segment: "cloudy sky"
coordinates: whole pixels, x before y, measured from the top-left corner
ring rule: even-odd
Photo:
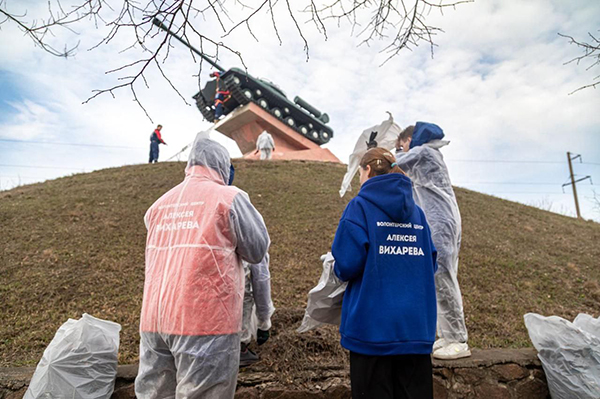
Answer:
[[[204,33],[241,52],[250,73],[274,81],[291,97],[299,95],[330,115],[334,137],[327,147],[345,162],[361,130],[381,122],[390,110],[401,127],[419,120],[438,123],[452,143],[443,150],[455,185],[567,214],[575,214],[571,189],[560,187],[569,178],[566,151],[582,155],[583,163],[574,164],[578,177],[590,176],[600,186],[600,90],[588,89],[569,95],[573,90],[592,81],[600,69],[586,71],[587,64],[563,64],[581,53],[558,32],[584,39],[589,31],[599,33],[600,2],[589,0],[557,1],[543,0],[477,0],[472,3],[428,15],[428,22],[445,30],[437,36],[434,57],[426,44],[403,52],[383,65],[387,55],[381,53],[387,42],[378,40],[365,47],[348,24],[326,21],[327,40],[310,24],[299,21],[309,44],[309,62],[303,49],[303,42],[283,8],[276,10],[281,46],[266,12],[257,14],[250,24],[258,42],[243,27],[226,37],[213,16],[199,17],[193,22]],[[118,75],[104,73],[141,57],[138,48],[120,54],[131,42],[127,32],[106,45],[87,51],[105,36],[107,29],[88,22],[76,26],[77,35],[57,31],[51,42],[57,47],[80,42],[75,57],[59,59],[40,50],[11,23],[0,25],[0,189],[80,172],[148,161],[148,138],[156,122],[162,124],[167,147],[161,147],[161,161],[166,159],[192,140],[196,132],[209,128],[193,105],[187,105],[154,69],[147,74],[149,89],[137,83],[138,95],[154,122],[150,121],[126,89],[102,96],[82,105],[96,90],[116,85]],[[163,68],[184,97],[189,100],[197,92],[199,67],[181,45],[175,43]],[[583,217],[600,220],[600,210],[593,209],[593,187],[587,180],[578,185]],[[8,1],[9,10],[19,14],[26,10],[28,17],[43,16],[46,11],[44,1]],[[234,54],[221,52],[220,62],[224,67],[241,66]],[[241,155],[235,143],[216,133],[212,136],[226,145],[233,157]],[[234,22],[244,11],[232,1],[228,7]],[[210,69],[204,64],[200,79],[206,79]],[[227,27],[234,25],[225,18]]]

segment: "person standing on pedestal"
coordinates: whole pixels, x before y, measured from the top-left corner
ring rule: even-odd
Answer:
[[[274,141],[272,135],[265,131],[257,138],[257,147],[255,154],[259,152],[261,153],[260,160],[267,160],[271,159],[272,153],[275,149]]]

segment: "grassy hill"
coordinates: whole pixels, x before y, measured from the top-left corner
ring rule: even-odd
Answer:
[[[110,169],[17,188],[0,194],[0,222],[3,244],[0,262],[0,366],[35,365],[60,325],[68,318],[79,318],[83,312],[120,323],[123,327],[121,335],[120,363],[136,362],[138,349],[138,327],[144,277],[145,211],[160,196],[183,179],[184,163],[163,163]],[[479,348],[531,346],[521,317],[527,312],[558,315],[571,319],[580,311],[598,316],[600,296],[600,224],[581,221],[458,188],[456,192],[463,219],[463,236],[459,277],[463,294],[471,345]],[[254,204],[264,216],[272,238],[271,261],[273,297],[277,311],[274,317],[274,337],[260,350],[263,360],[255,368],[290,373],[294,370],[314,368],[314,362],[334,368],[347,363],[345,352],[339,347],[336,328],[327,328],[301,335],[294,332],[302,317],[308,290],[316,284],[321,272],[320,255],[329,250],[339,218],[352,193],[342,200],[337,192],[346,167],[339,165],[304,162],[254,162],[236,160],[236,184],[248,192]]]

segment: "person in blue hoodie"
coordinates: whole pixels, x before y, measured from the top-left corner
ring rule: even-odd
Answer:
[[[413,398],[424,399],[433,397],[431,353],[436,331],[436,292],[434,278],[437,254],[424,212],[414,203],[411,181],[396,164],[394,156],[385,148],[372,148],[366,152],[359,165],[361,188],[357,196],[349,202],[341,218],[332,246],[332,253],[335,259],[334,272],[339,279],[348,282],[343,301],[340,329],[341,345],[350,351],[350,371],[352,398]]]

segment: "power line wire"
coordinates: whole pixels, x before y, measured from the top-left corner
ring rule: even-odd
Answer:
[[[452,162],[475,163],[504,163],[527,164],[564,164],[564,162],[556,161],[527,160],[504,160],[498,159],[494,160],[494,159],[489,160],[481,159],[446,159],[447,162]],[[600,166],[600,163],[590,162],[581,162],[581,164],[588,165]]]
[[[476,185],[481,184],[488,185],[532,185],[553,186],[559,186],[563,183],[552,183],[530,182],[464,182],[456,183],[455,181],[454,185]]]
[[[478,159],[447,159],[448,162],[453,162],[476,163],[506,163],[529,164],[564,164],[564,162],[552,161],[527,160],[498,160],[490,159],[492,160]]]
[[[46,169],[50,169],[69,170],[73,170],[84,171],[85,169],[86,168],[65,167],[44,166],[36,165],[25,165],[5,164],[0,164],[0,167],[16,167],[29,168]]]
[[[50,179],[52,178],[44,177],[24,176],[22,175],[0,175],[0,178],[11,179]]]
[[[482,192],[483,194],[494,195],[515,194],[528,194],[541,195],[539,194],[548,195],[563,195],[566,193],[558,192],[542,192],[522,191],[516,191],[512,192],[496,192],[490,193]]]
[[[23,143],[56,145],[69,146],[94,147],[99,148],[138,149],[145,149],[146,147],[123,146],[86,143],[57,142],[33,140],[21,140],[0,138],[0,142]],[[447,159],[448,162],[480,163],[505,163],[528,164],[564,164],[560,161],[523,160],[505,160],[499,159],[495,160],[481,159]],[[600,166],[600,163],[592,162],[581,162],[581,164]],[[178,155],[189,147],[187,144],[185,147],[169,159],[169,160]]]
[[[91,143],[78,143],[56,142],[43,141],[29,140],[24,140],[4,139],[0,139],[0,142],[23,143],[56,145],[69,146],[93,147],[100,148],[107,148],[130,149],[142,149],[146,147],[119,146],[115,145],[89,144]]]

